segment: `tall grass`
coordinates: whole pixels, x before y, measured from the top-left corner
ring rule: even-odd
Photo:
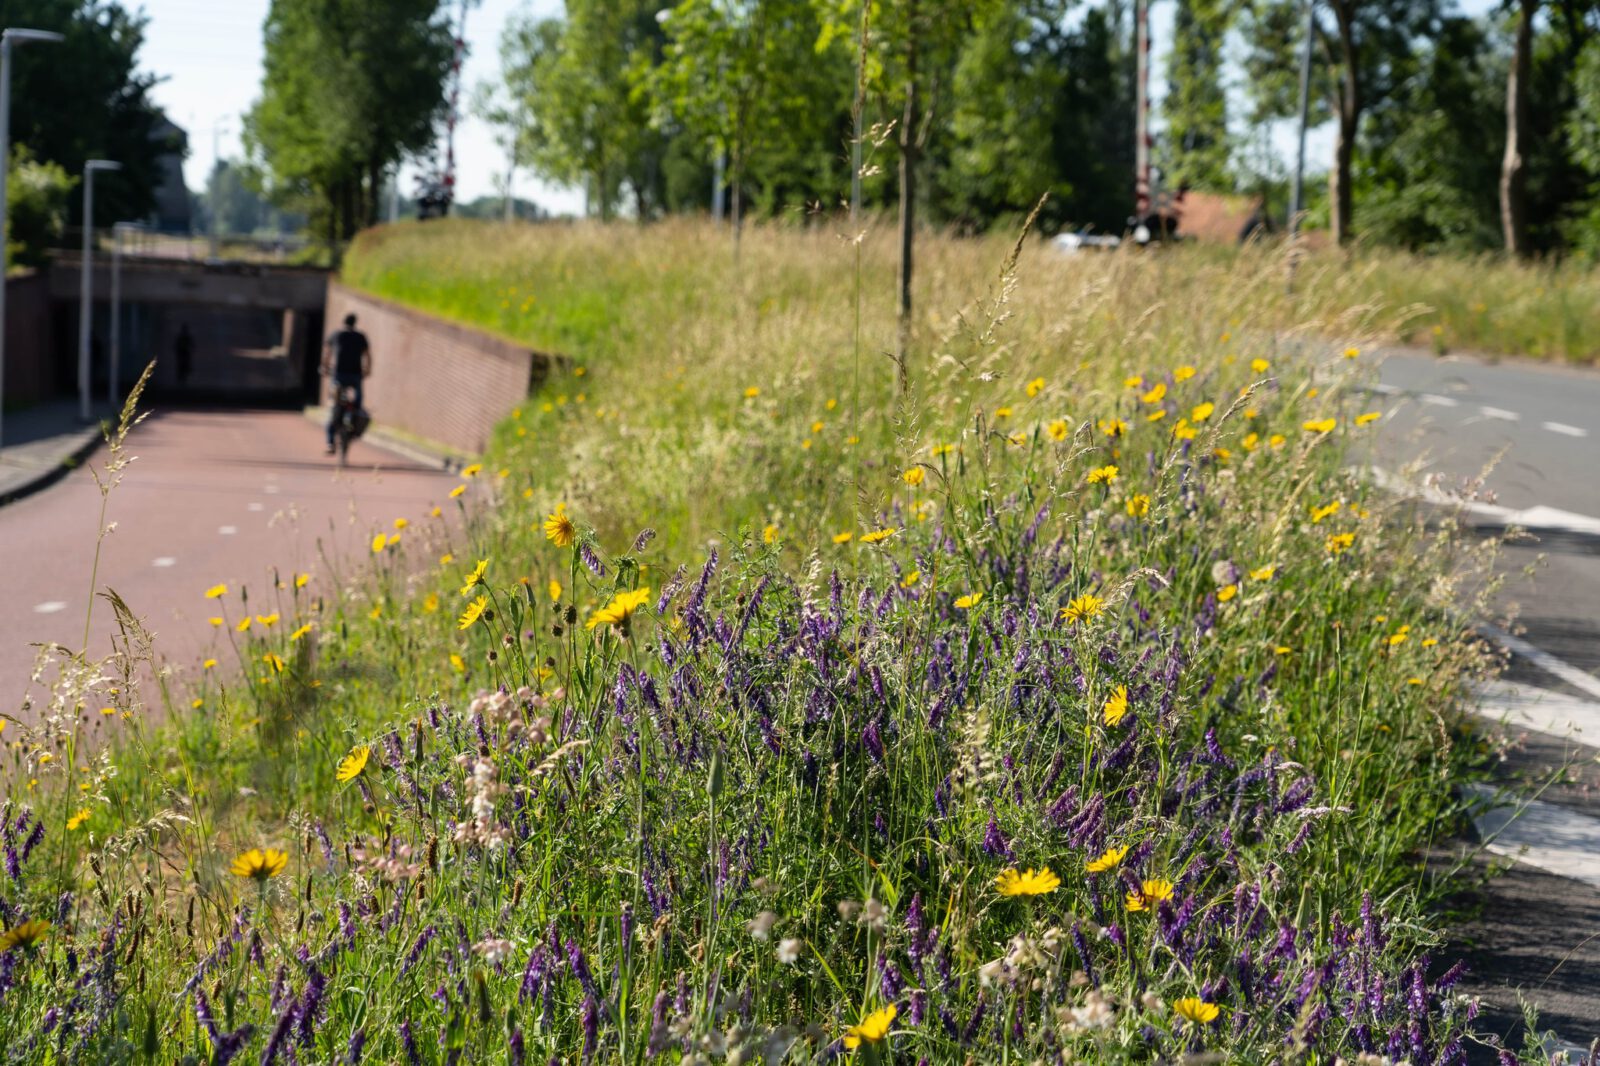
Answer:
[[[346,279],[565,353],[575,366],[518,410],[451,501],[459,526],[422,514],[374,532],[371,563],[216,593],[218,651],[192,715],[151,724],[128,688],[65,661],[55,703],[106,725],[100,762],[64,767],[44,732],[24,736],[20,780],[2,824],[11,884],[1,916],[17,945],[0,957],[0,1043],[17,1059],[338,1061],[818,1061],[852,1051],[868,1061],[1156,1061],[1204,1050],[1232,1059],[1463,1061],[1472,1008],[1421,957],[1439,939],[1419,854],[1459,813],[1450,784],[1471,768],[1453,702],[1481,663],[1459,620],[1475,560],[1449,532],[1415,525],[1343,470],[1342,448],[1372,430],[1357,397],[1363,360],[1296,344],[1293,358],[1260,347],[1283,303],[1280,274],[1241,260],[1167,278],[1160,260],[1011,260],[1002,241],[929,245],[910,395],[894,389],[892,263],[877,236],[862,244],[863,347],[852,344],[855,248],[828,234],[751,230],[735,274],[719,233],[687,226],[556,231],[452,226],[382,230],[352,252]]]

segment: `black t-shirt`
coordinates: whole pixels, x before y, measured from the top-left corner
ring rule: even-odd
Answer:
[[[367,339],[362,332],[352,329],[344,329],[334,334],[330,340],[335,350],[334,372],[336,378],[361,378],[363,369],[363,358],[369,347]]]

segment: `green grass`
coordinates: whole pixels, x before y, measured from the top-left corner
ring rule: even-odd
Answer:
[[[503,230],[451,225],[379,230],[351,251],[345,280],[570,356],[574,368],[520,408],[453,501],[460,523],[420,513],[363,559],[217,596],[219,664],[194,694],[173,688],[164,722],[119,675],[140,671],[142,636],[129,618],[129,654],[98,677],[68,660],[21,739],[6,844],[25,851],[24,802],[48,828],[6,892],[6,924],[47,917],[51,935],[10,957],[0,1039],[17,1060],[212,1061],[237,1030],[251,1059],[347,1060],[418,1061],[822,1059],[858,1021],[895,1006],[891,1035],[860,1050],[864,1060],[1170,1060],[1198,1046],[1234,1061],[1331,1061],[1412,1033],[1448,1060],[1461,1049],[1464,1008],[1416,960],[1440,940],[1421,852],[1458,825],[1457,782],[1474,759],[1453,710],[1481,655],[1461,624],[1485,559],[1444,529],[1427,529],[1344,471],[1343,449],[1374,430],[1357,419],[1363,361],[1305,345],[1261,347],[1286,303],[1270,263],[1116,257],[1060,261],[1029,250],[1012,272],[1004,241],[926,241],[908,395],[893,385],[892,256],[884,238],[752,228],[735,263],[724,233],[693,226]],[[1049,893],[1011,898],[996,888],[1003,870],[1048,868],[1061,880]],[[258,884],[227,871],[242,851],[281,848],[286,868]],[[559,514],[573,522],[574,543],[553,543],[544,526]],[[1087,862],[1124,846],[1119,868],[1090,873]]]

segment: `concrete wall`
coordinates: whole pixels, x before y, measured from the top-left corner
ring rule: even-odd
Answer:
[[[366,382],[364,402],[375,422],[472,454],[483,451],[495,424],[509,414],[550,371],[552,358],[477,330],[452,323],[410,308],[350,290],[333,281],[328,285],[325,320],[327,333],[339,329],[346,313],[358,314],[358,326],[368,337],[372,350],[372,374]]]
[[[54,315],[47,276],[39,273],[14,276],[6,281],[6,332],[3,401],[8,407],[33,403],[55,395],[56,371],[51,362],[55,357]]]

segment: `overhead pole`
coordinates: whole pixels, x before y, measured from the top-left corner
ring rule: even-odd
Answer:
[[[1304,179],[1307,135],[1309,115],[1310,84],[1315,32],[1315,0],[1306,0],[1304,37],[1299,77],[1297,152],[1287,228],[1291,238],[1297,233],[1303,208]]]
[[[1135,0],[1135,215],[1135,230],[1149,214],[1152,202],[1151,151],[1152,144],[1149,125],[1150,109],[1149,79],[1150,73],[1151,39],[1149,23],[1149,0]]]
[[[91,419],[90,372],[90,343],[92,328],[92,268],[94,175],[99,172],[111,172],[123,169],[120,163],[101,159],[91,159],[85,162],[84,172],[83,216],[81,258],[78,380],[80,407],[80,419],[87,424]]]
[[[121,272],[123,253],[123,238],[126,233],[140,229],[139,223],[124,221],[115,223],[113,227],[113,264],[111,282],[110,366],[108,378],[107,397],[109,406],[115,411],[120,401],[121,321]]]

